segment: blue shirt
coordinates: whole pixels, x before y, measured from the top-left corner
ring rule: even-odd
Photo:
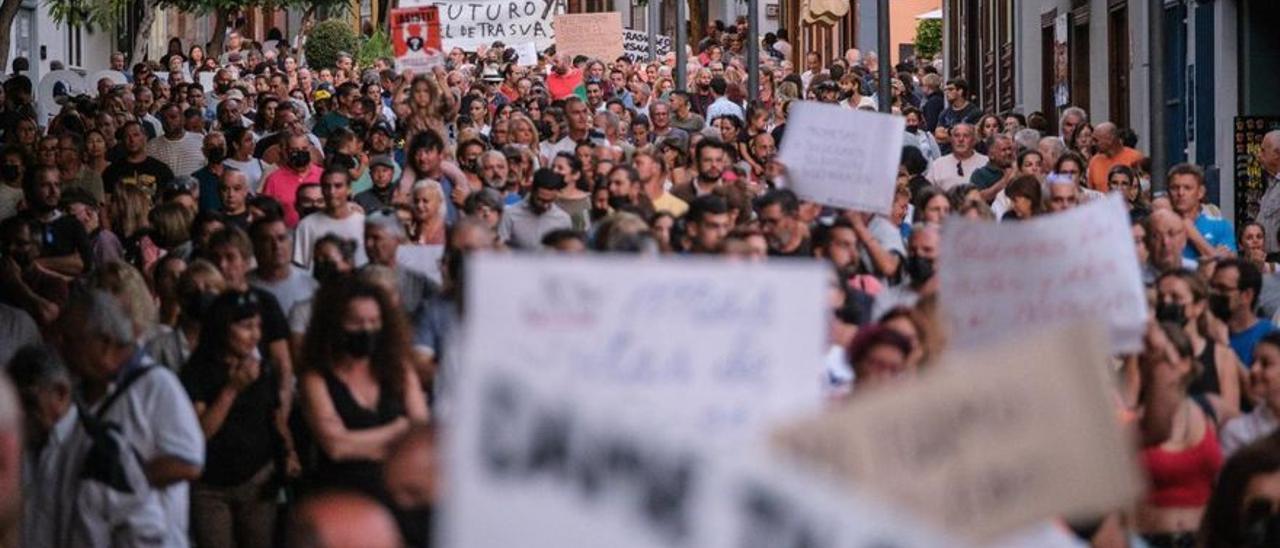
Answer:
[[[1229,334],[1230,345],[1247,369],[1252,366],[1254,350],[1258,342],[1267,334],[1273,331],[1275,327],[1269,319],[1260,319],[1253,326],[1241,332]]]
[[[198,181],[200,194],[198,207],[201,212],[210,211],[217,211],[221,210],[222,206],[220,195],[218,191],[219,177],[213,173],[207,165],[191,174]]]
[[[1202,212],[1195,220],[1195,227],[1207,241],[1209,245],[1215,248],[1221,245],[1225,245],[1233,252],[1238,251],[1233,228],[1230,222],[1220,218],[1211,217]],[[1183,252],[1184,257],[1195,259],[1200,255],[1189,241]]]

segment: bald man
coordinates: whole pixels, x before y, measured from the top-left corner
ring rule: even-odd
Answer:
[[[1095,126],[1093,135],[1095,140],[1098,153],[1092,157],[1087,168],[1087,180],[1089,188],[1101,192],[1107,192],[1109,188],[1109,172],[1114,166],[1121,165],[1133,168],[1139,165],[1143,159],[1143,155],[1139,151],[1125,146],[1119,136],[1119,129],[1114,123],[1104,122]]]
[[[1169,209],[1161,208],[1156,210],[1146,219],[1146,240],[1149,256],[1149,273],[1151,282],[1159,272],[1178,269],[1195,270],[1197,266],[1195,259],[1188,259],[1183,256],[1183,250],[1187,244],[1187,233],[1186,224],[1180,215]]]
[[[315,495],[305,499],[295,509],[290,525],[288,546],[311,548],[400,548],[404,546],[395,521],[390,511],[371,498],[364,495],[351,492],[331,492]]]
[[[1264,232],[1265,249],[1269,253],[1280,252],[1280,242],[1277,237],[1277,231],[1280,231],[1280,130],[1273,130],[1264,136],[1258,155],[1258,159],[1261,166],[1265,191],[1260,201],[1259,215],[1255,220],[1263,226]]]

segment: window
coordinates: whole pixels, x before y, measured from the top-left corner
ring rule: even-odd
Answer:
[[[66,29],[65,58],[67,68],[80,67],[83,65],[82,56],[82,28],[73,24]]]

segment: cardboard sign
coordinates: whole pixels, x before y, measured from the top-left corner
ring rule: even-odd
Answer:
[[[1113,195],[1065,212],[1018,223],[990,223],[953,218],[943,226],[939,265],[940,299],[953,345],[984,344],[1026,327],[1076,321],[1095,321],[1108,326],[1113,353],[1130,353],[1140,351],[1142,334],[1147,318],[1147,304],[1128,217],[1120,197]]]
[[[528,548],[597,547],[624,548],[768,548],[804,546],[810,548],[878,547],[919,548],[963,545],[932,532],[928,526],[857,492],[844,492],[801,475],[779,459],[754,450],[714,451],[697,437],[669,437],[659,434],[671,425],[657,419],[641,423],[622,421],[631,406],[605,391],[574,390],[572,383],[550,384],[539,380],[544,362],[524,360],[525,367],[508,367],[468,357],[466,374],[457,385],[457,418],[446,431],[445,446],[449,491],[434,545],[450,548],[517,546]],[[531,309],[529,318],[572,332],[583,318],[571,307],[552,317]],[[514,335],[469,322],[467,329],[481,328],[490,334]]]
[[[1131,442],[1116,419],[1110,395],[1115,392],[1105,366],[1110,352],[1105,334],[1098,328],[1076,323],[1066,328],[1049,328],[974,350],[945,353],[932,371],[912,384],[859,394],[855,385],[853,402],[823,416],[781,429],[776,437],[783,451],[891,500],[946,529],[961,532],[973,540],[986,541],[1054,516],[1078,517],[1099,515],[1131,504],[1143,489]]]
[[[565,0],[403,0],[399,7],[435,6],[439,8],[442,42],[446,52],[454,48],[473,51],[481,47],[490,47],[496,40],[508,44],[532,41],[536,43],[539,51],[555,44],[552,23],[554,15],[567,12]]]
[[[409,69],[419,73],[429,72],[432,68],[444,65],[444,55],[442,51],[441,29],[438,8],[430,5],[410,8],[392,9],[389,15],[393,48],[397,63],[400,69]]]
[[[623,29],[624,54],[634,62],[647,62],[649,58],[649,45],[647,32],[628,29]],[[656,55],[659,59],[671,52],[672,40],[670,36],[659,34],[655,36]]]
[[[555,20],[555,41],[557,53],[567,53],[573,55],[582,55],[609,63],[623,55],[624,50],[621,14],[617,12],[605,12],[556,15]]]
[[[830,206],[872,213],[889,214],[892,205],[906,121],[902,117],[813,102],[798,102],[792,107],[788,120],[786,135],[778,157],[787,169],[786,183],[800,198]]]

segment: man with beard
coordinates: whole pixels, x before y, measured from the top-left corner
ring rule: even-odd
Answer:
[[[568,214],[555,203],[566,183],[562,176],[547,168],[540,168],[534,173],[532,190],[527,197],[515,205],[504,209],[498,228],[499,240],[514,248],[533,250],[540,249],[542,239],[545,234],[554,230],[572,228],[572,221]]]
[[[756,211],[769,248],[769,254],[775,256],[810,256],[809,227],[798,220],[799,200],[791,190],[771,190],[756,201]]]
[[[689,204],[697,197],[709,194],[722,185],[722,178],[724,170],[728,162],[729,153],[726,145],[716,138],[708,137],[698,143],[695,150],[697,177],[686,183],[672,187],[671,194]]]
[[[720,252],[724,240],[734,226],[728,202],[717,194],[709,194],[698,197],[690,203],[688,212],[684,218],[686,240],[683,247],[688,253],[705,254],[716,254]]]
[[[583,76],[582,71],[572,65],[572,56],[567,53],[559,53],[556,57],[552,70],[547,77],[547,88],[553,100],[560,100],[575,95],[582,86]],[[581,97],[585,98],[585,89]]]
[[[60,208],[61,198],[61,177],[56,167],[42,167],[36,169],[32,177],[24,186],[24,195],[28,208],[25,215],[33,224],[34,235],[40,242],[40,252],[33,260],[41,267],[60,275],[73,277],[85,272],[92,263],[91,245],[83,227],[74,217],[68,215]]]
[[[749,150],[755,163],[751,165],[752,170],[751,177],[754,182],[763,185],[780,175],[778,171],[778,165],[774,161],[777,150],[773,136],[767,132],[761,132],[750,139]]]
[[[652,205],[655,210],[667,212],[676,217],[683,216],[688,209],[688,203],[666,191],[666,185],[668,180],[667,169],[664,159],[654,152],[643,150],[637,152],[633,157],[634,166],[640,179],[645,197]]]
[[[609,173],[607,177],[608,204],[611,209],[617,211],[626,211],[638,214],[642,218],[647,219],[654,213],[653,205],[645,194],[638,170],[630,165],[624,165],[615,166]]]

